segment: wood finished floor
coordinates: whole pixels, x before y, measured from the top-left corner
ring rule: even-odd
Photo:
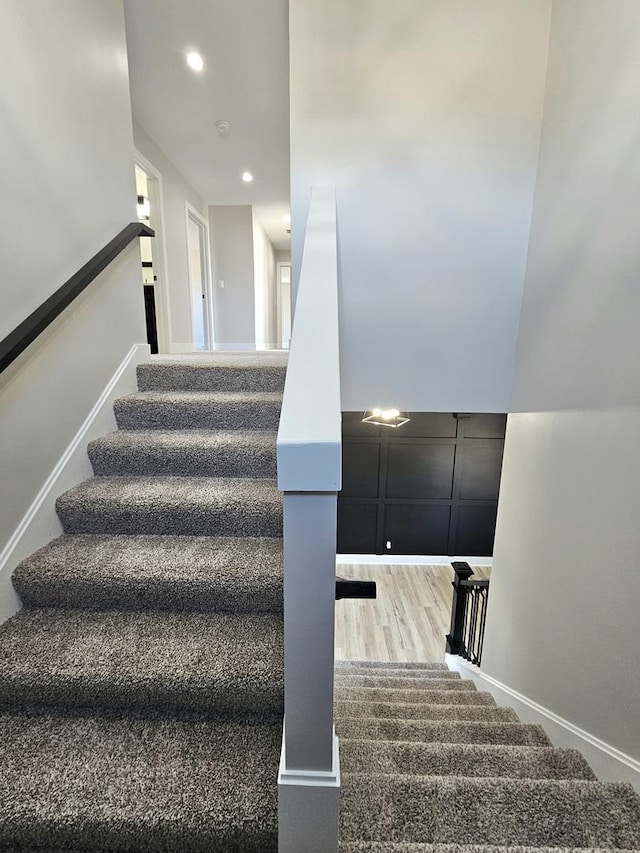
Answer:
[[[445,635],[449,632],[451,610],[453,570],[451,566],[379,565],[339,565],[338,573],[341,577],[377,581],[377,600],[341,600],[336,602],[336,659],[361,660],[440,662],[444,660]],[[474,567],[474,579],[490,577],[490,568]]]

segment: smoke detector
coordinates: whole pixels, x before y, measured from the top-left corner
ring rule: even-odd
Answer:
[[[222,120],[218,120],[215,124],[219,136],[223,138],[228,137],[231,131],[231,125],[228,121]]]

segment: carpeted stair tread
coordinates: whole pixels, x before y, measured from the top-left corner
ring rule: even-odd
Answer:
[[[336,724],[336,730],[339,736],[346,739],[357,739],[391,741],[417,741],[427,743],[446,743],[507,744],[531,746],[550,746],[550,742],[541,726],[520,723],[502,722],[495,723],[487,722],[441,720],[437,721],[419,720],[369,718],[363,721],[360,717],[339,719]]]
[[[268,478],[276,478],[276,433],[272,431],[244,430],[218,431],[194,429],[179,431],[145,430],[119,431],[93,441],[87,448],[95,475],[118,475],[151,476],[155,475]]]
[[[95,477],[63,493],[55,504],[65,533],[210,535],[227,536],[282,536],[282,500],[274,482],[266,479],[249,479],[174,477]]]
[[[248,724],[220,721],[154,720],[49,714],[28,715],[1,713],[0,718],[0,762],[5,783],[0,794],[0,851],[69,851],[101,853],[108,851],[162,851],[166,853],[277,853],[277,772],[281,739],[281,720]]]
[[[368,740],[352,740],[342,737],[341,742],[341,773],[370,773],[411,774],[430,776],[498,777],[548,779],[574,779],[595,780],[595,775],[580,753],[574,750],[510,745],[463,744]]]
[[[287,354],[257,355],[243,354],[216,354],[202,359],[185,361],[181,360],[170,361],[160,360],[138,365],[137,370],[138,388],[142,391],[153,390],[202,391],[213,391],[220,390],[283,391],[287,364]]]
[[[394,667],[354,667],[336,666],[335,671],[336,677],[345,678],[353,677],[378,678],[425,678],[460,677],[459,673],[449,670],[445,667],[406,667],[402,669]]]
[[[341,684],[350,684],[355,686],[372,687],[393,687],[403,686],[421,689],[425,685],[430,684],[434,681],[461,681],[460,673],[453,671],[443,671],[437,670],[403,671],[402,675],[397,675],[373,671],[369,673],[354,672],[341,670],[335,670],[335,681]]]
[[[514,710],[510,708],[499,708],[489,705],[448,705],[428,704],[423,702],[409,703],[394,703],[355,701],[343,701],[338,699],[334,704],[336,717],[380,718],[387,719],[460,720],[494,722],[517,722],[518,718]]]
[[[335,691],[335,700],[340,701],[358,701],[391,703],[398,702],[412,704],[418,703],[452,705],[450,704],[496,706],[496,702],[492,695],[484,691],[477,691],[475,685],[463,680],[464,689],[444,690],[440,688],[431,690],[397,689],[361,687],[343,687],[336,684]],[[457,682],[445,682],[445,684],[460,684]]]
[[[122,430],[187,430],[191,429],[202,430],[277,430],[282,402],[282,394],[278,392],[221,391],[217,392],[157,392],[151,391],[131,394],[115,400],[114,411],[118,428]]]
[[[537,780],[527,779],[436,777],[370,774],[345,774],[342,779],[341,840],[380,840],[415,842],[500,845],[635,848],[640,845],[640,799],[629,784],[574,780]]]
[[[472,682],[460,678],[457,673],[452,673],[452,678],[443,673],[434,673],[432,677],[418,678],[380,678],[355,675],[335,678],[336,688],[341,689],[354,688],[369,691],[384,689],[393,690],[411,690],[416,692],[438,690],[447,690],[467,692],[475,688]]]
[[[283,701],[283,619],[274,615],[257,615],[43,609],[25,609],[0,626],[0,703],[6,707],[32,704],[139,709],[156,708],[172,713],[183,710],[215,714],[254,713],[258,715],[281,714]]]
[[[365,661],[359,660],[347,660],[342,659],[334,661],[336,670],[344,668],[358,670],[383,669],[406,670],[420,669],[427,670],[436,670],[446,672],[450,671],[448,667],[445,663],[431,662],[403,662],[387,661],[369,660]]]
[[[242,613],[283,612],[282,576],[283,557],[282,540],[278,538],[171,536],[120,536],[79,534],[60,536],[21,563],[13,573],[13,584],[22,601],[28,606],[100,609],[155,609],[181,611],[220,611]]]
[[[551,847],[511,846],[444,844],[423,844],[365,841],[354,841],[350,842],[341,842],[338,846],[338,853],[608,853],[611,848],[591,847]],[[640,853],[640,851],[633,850],[627,853]]]

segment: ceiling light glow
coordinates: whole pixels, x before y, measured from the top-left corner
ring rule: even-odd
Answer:
[[[199,72],[203,70],[204,66],[204,62],[202,57],[197,51],[192,51],[187,54],[186,60],[189,67],[193,70]]]
[[[253,176],[250,172],[246,171],[242,173],[242,181],[248,183],[253,181]]]
[[[283,216],[283,220],[286,225],[290,225],[291,223],[291,218],[290,214],[286,214]]]

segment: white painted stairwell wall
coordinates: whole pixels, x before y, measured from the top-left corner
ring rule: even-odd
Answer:
[[[324,182],[336,185],[339,217],[341,359],[343,410],[360,410],[383,404],[416,411],[507,411],[510,398],[540,135],[551,0],[348,0],[290,0],[292,228],[294,286],[298,276],[309,186]]]
[[[0,259],[2,263],[0,337],[4,337],[136,216],[131,116],[122,3],[105,0],[57,0],[52,4],[33,0],[5,0],[0,29],[0,184],[3,190],[0,211]],[[0,553],[131,346],[145,340],[139,249],[135,242],[0,378]]]
[[[543,131],[511,413],[508,422],[482,671],[624,754],[630,768],[640,775],[640,621],[638,617],[640,540],[640,311],[638,218],[640,194],[640,75],[640,5],[634,0],[554,0]]]

